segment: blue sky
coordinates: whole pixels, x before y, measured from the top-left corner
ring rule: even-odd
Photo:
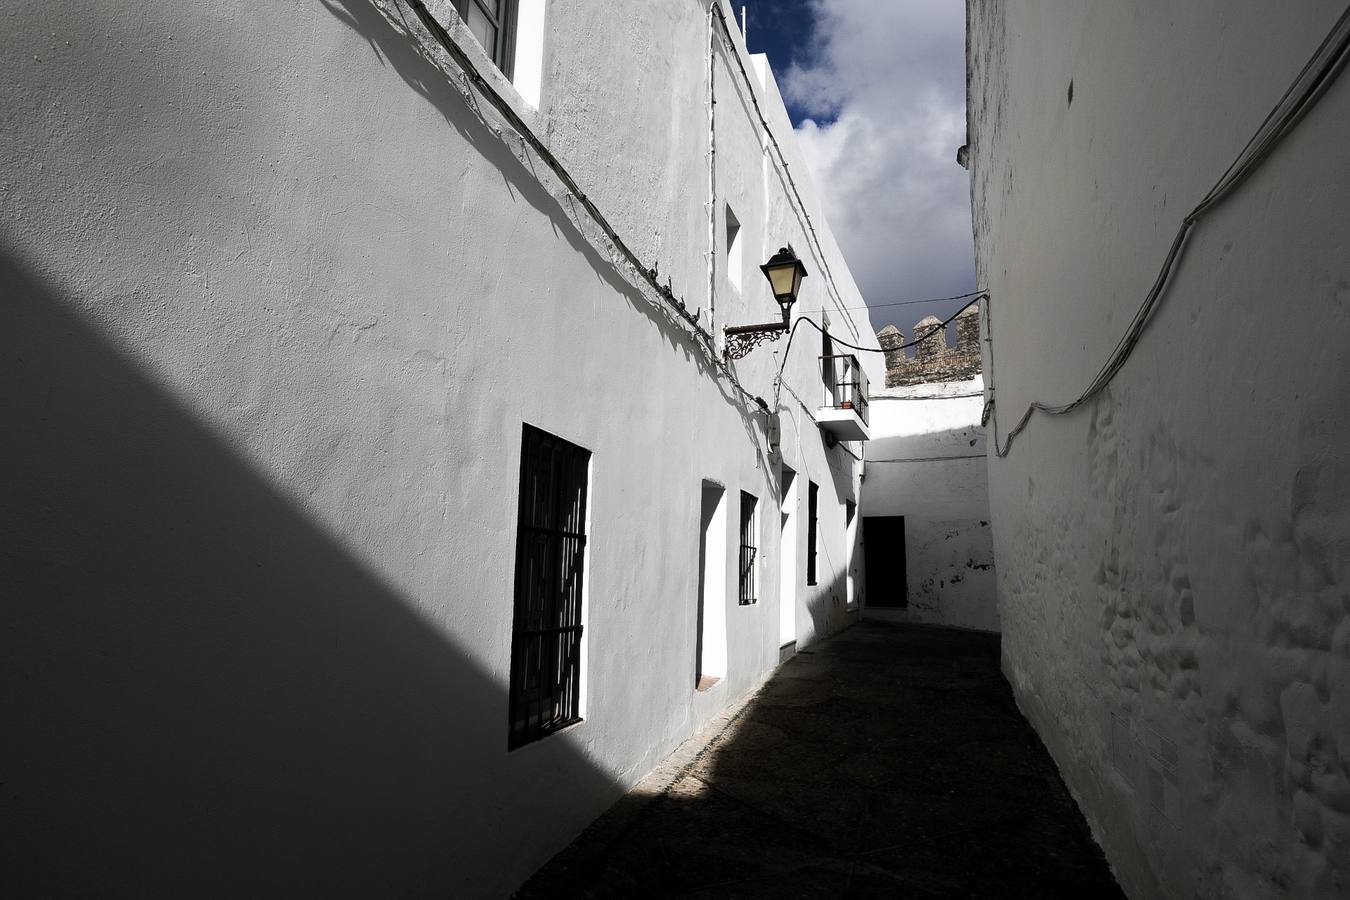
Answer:
[[[967,173],[955,163],[956,150],[964,141],[964,3],[960,0],[733,0],[738,18],[742,5],[748,10],[748,44],[751,51],[767,53],[797,131],[796,140],[820,190],[830,224],[871,311],[874,329],[891,322],[911,337],[915,321],[930,313],[944,318],[959,309],[961,302],[882,306],[898,300],[948,296],[975,289]]]
[[[777,78],[786,72],[799,60],[804,65],[811,61],[812,55],[815,17],[809,0],[732,0],[738,16],[742,7],[746,8],[751,38],[749,45],[753,53],[767,53]],[[795,126],[810,116],[804,107],[788,98],[788,111]]]
[[[806,66],[816,58],[815,21],[814,4],[809,0],[732,0],[739,19],[740,10],[745,7],[750,25],[750,50],[755,53],[767,53],[776,76],[780,78],[796,64]],[[810,115],[805,107],[789,98],[785,98],[788,102],[788,111],[795,126]]]

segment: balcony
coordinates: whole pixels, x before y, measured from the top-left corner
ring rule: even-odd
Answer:
[[[849,354],[834,354],[820,356],[822,377],[824,382],[824,404],[816,412],[817,424],[839,440],[866,441],[870,436],[868,418],[868,382],[856,356]]]

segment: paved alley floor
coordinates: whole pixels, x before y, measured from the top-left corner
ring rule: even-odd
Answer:
[[[1122,897],[1048,754],[1020,715],[999,668],[998,637],[977,632],[864,622],[791,658],[755,696],[686,745],[521,887],[519,898],[680,896],[708,898],[871,897]]]

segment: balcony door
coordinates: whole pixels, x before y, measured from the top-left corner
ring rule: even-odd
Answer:
[[[826,400],[825,406],[838,406],[837,389],[838,380],[835,365],[833,343],[828,331],[828,319],[824,319],[824,326],[822,330],[822,345],[821,354],[822,376]]]

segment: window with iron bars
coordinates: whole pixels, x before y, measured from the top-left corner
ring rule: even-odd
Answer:
[[[818,487],[816,483],[809,481],[807,523],[808,532],[807,541],[807,585],[817,585],[817,561],[818,513]]]
[[[530,425],[523,426],[511,665],[510,669],[508,749],[515,749],[580,721],[581,647],[583,628],[582,594],[586,543],[586,509],[589,451]]]
[[[756,544],[755,525],[757,498],[747,492],[742,491],[740,513],[739,602],[742,606],[757,603],[755,571],[757,549]]]

